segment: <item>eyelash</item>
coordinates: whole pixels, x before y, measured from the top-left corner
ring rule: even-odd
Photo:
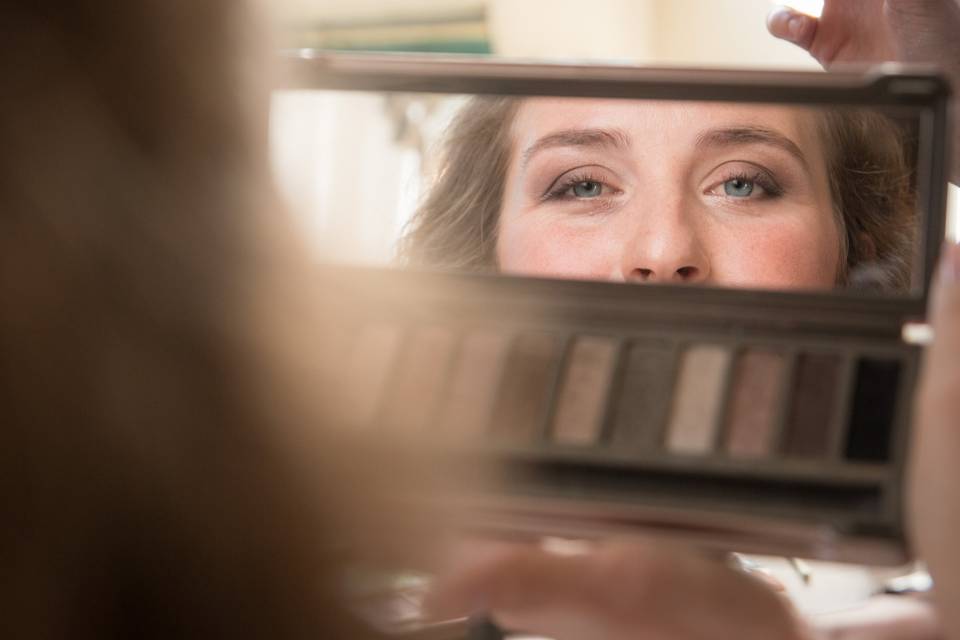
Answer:
[[[714,189],[720,187],[725,183],[733,180],[737,180],[759,185],[763,192],[762,196],[751,198],[739,198],[743,200],[754,199],[774,199],[783,196],[785,191],[773,177],[766,171],[758,170],[753,172],[737,171],[727,175],[712,188]],[[594,182],[600,184],[606,190],[614,189],[602,179],[591,173],[573,174],[558,184],[554,183],[542,197],[542,201],[566,200],[564,199],[577,200],[581,198],[567,193],[577,185],[587,182]],[[724,194],[720,197],[737,199]]]
[[[609,184],[595,175],[587,173],[581,174],[574,174],[559,183],[553,183],[545,194],[541,198],[542,201],[560,200],[564,199],[579,200],[578,196],[570,195],[567,193],[574,187],[579,184],[587,182],[594,182],[601,185],[605,189],[612,190]]]
[[[754,184],[760,186],[763,191],[763,195],[758,198],[751,199],[769,199],[778,198],[784,195],[785,191],[768,172],[758,170],[754,172],[737,171],[728,175],[713,188],[722,187],[725,183],[733,180],[737,180]],[[722,193],[722,197],[737,199]],[[743,200],[752,198],[739,198]]]

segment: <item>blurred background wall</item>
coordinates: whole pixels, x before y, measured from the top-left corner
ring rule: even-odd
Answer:
[[[632,61],[645,64],[728,65],[769,67],[816,68],[816,63],[803,52],[767,36],[764,28],[765,16],[774,4],[769,0],[592,0],[588,3],[565,0],[325,0],[288,0],[281,17],[292,39],[304,46],[340,45],[344,48],[371,48],[437,50],[448,44],[447,50],[475,50],[483,48],[477,40],[486,38],[486,50],[497,55],[529,57],[584,58]],[[791,4],[812,13],[819,13],[823,3],[816,0],[802,0]]]

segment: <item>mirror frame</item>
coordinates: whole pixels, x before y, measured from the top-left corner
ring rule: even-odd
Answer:
[[[949,84],[935,69],[887,63],[872,67],[825,72],[719,69],[663,68],[515,61],[480,56],[405,54],[348,54],[302,49],[283,52],[280,57],[281,81],[276,90],[317,90],[518,96],[585,97],[655,100],[684,100],[865,107],[912,110],[918,114],[917,207],[922,219],[911,294],[895,298],[899,315],[914,318],[924,316],[929,287],[944,236],[946,215],[950,93]],[[891,296],[861,292],[837,291],[824,294],[782,294],[790,297],[871,298],[878,302]]]

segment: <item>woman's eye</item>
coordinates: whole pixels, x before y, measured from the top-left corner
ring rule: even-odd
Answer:
[[[736,177],[723,182],[725,195],[736,198],[748,198],[753,194],[755,187],[754,182],[746,178]]]
[[[603,184],[597,181],[579,181],[571,187],[571,191],[574,196],[580,198],[594,198],[600,196],[603,190]]]
[[[542,202],[566,202],[572,204],[579,202],[595,207],[602,202],[605,206],[623,192],[615,186],[616,178],[609,179],[604,175],[597,175],[593,173],[579,172],[575,173],[571,171],[559,177],[540,198]]]

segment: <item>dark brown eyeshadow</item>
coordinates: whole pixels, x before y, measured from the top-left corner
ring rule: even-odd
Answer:
[[[552,429],[552,441],[582,445],[598,443],[616,355],[617,343],[609,338],[595,337],[580,337],[572,345],[565,370]]]
[[[890,456],[891,439],[901,367],[897,360],[862,358],[857,363],[850,422],[846,443],[846,457],[851,460],[877,462],[887,461]]]
[[[659,448],[672,397],[677,354],[673,345],[665,342],[645,341],[631,344],[626,353],[620,385],[618,389],[610,441],[615,446],[636,449],[648,449]]]
[[[832,429],[841,428],[836,422],[836,408],[840,384],[841,358],[832,354],[802,353],[797,359],[792,396],[788,412],[783,447],[783,454],[794,457],[825,457],[829,455]]]
[[[554,336],[542,333],[529,333],[516,336],[507,356],[491,421],[491,432],[495,438],[512,441],[534,441],[545,419],[559,358],[559,340]]]
[[[770,455],[773,447],[773,436],[786,361],[782,353],[757,349],[750,349],[740,354],[734,366],[732,393],[727,410],[725,448],[728,454],[734,457],[765,457]]]

